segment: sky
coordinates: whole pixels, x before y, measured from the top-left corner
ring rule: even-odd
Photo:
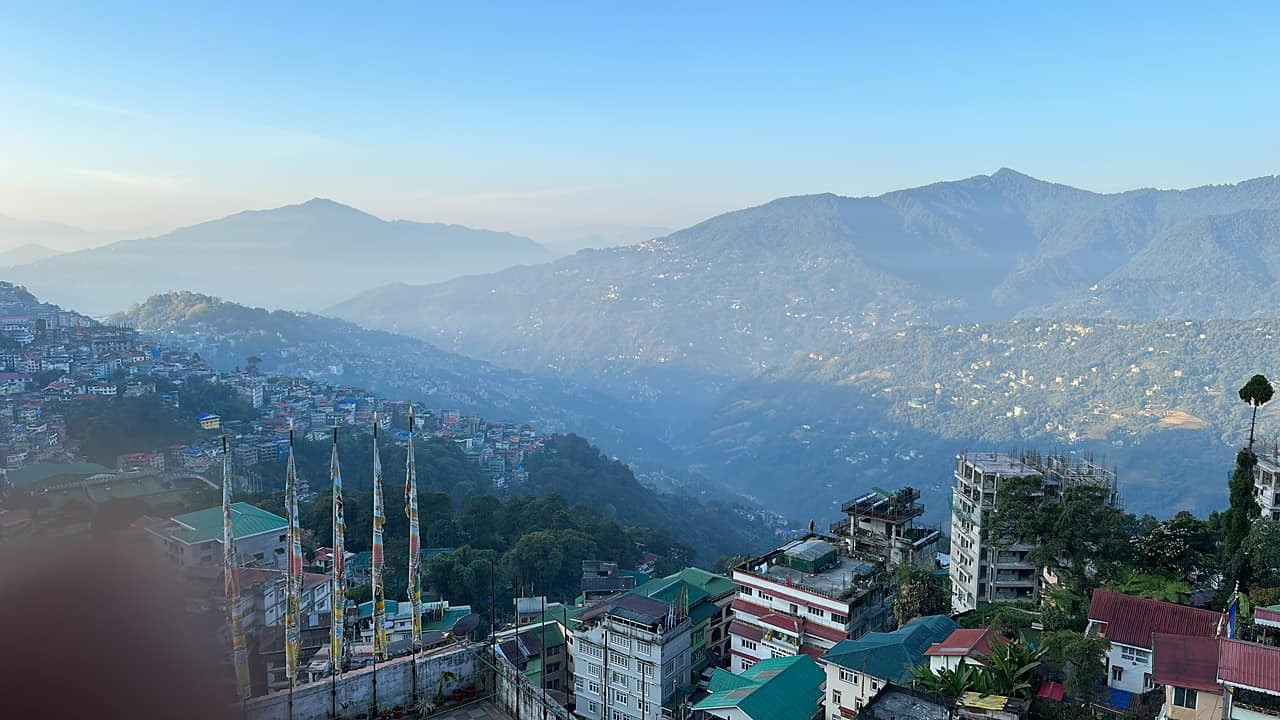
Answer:
[[[903,3],[767,4],[741,3],[518,3],[305,4],[299,3],[5,3],[0,24],[0,214],[123,233],[184,225],[232,213],[328,197],[384,217],[463,223],[559,241],[594,227],[685,226],[713,215],[783,196],[819,192],[864,195],[1013,168],[1040,178],[1101,191],[1225,183],[1280,172],[1278,4],[1064,3]]]

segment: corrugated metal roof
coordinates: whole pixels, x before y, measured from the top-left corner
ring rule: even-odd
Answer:
[[[1088,616],[1091,621],[1098,621],[1106,623],[1100,634],[1110,641],[1147,649],[1151,648],[1152,636],[1157,633],[1202,637],[1214,637],[1221,616],[1217,612],[1152,600],[1097,588],[1093,593]]]
[[[1220,641],[1219,654],[1218,680],[1223,683],[1247,687],[1280,696],[1280,647],[1266,646],[1239,640],[1230,640],[1224,639]]]
[[[694,710],[705,710],[734,707],[753,720],[809,720],[819,708],[825,676],[824,671],[809,657],[802,655],[794,657],[766,659],[758,662],[741,674],[734,674],[721,669],[715,671],[709,683],[710,695],[695,705]]]
[[[288,523],[285,518],[244,502],[236,502],[231,505],[233,531],[236,539],[271,531],[287,529]],[[223,531],[223,518],[221,505],[177,516],[171,519],[193,529],[184,533],[180,537],[188,543],[196,543],[211,540],[221,540]]]
[[[1215,692],[1221,689],[1216,680],[1219,658],[1219,640],[1209,637],[1194,637],[1157,633],[1154,640],[1153,681],[1158,684]]]

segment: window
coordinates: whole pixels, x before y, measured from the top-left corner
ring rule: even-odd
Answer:
[[[833,689],[831,693],[832,697],[832,703],[838,706],[841,702],[841,691]]]
[[[546,671],[548,674],[557,672],[560,668],[560,662],[550,663],[550,664],[546,666]]]
[[[628,658],[620,653],[610,651],[609,656],[609,663],[624,668],[628,668],[629,666]]]
[[[772,650],[772,658],[781,658],[788,657],[788,655],[776,650]]]
[[[599,695],[601,691],[601,687],[599,683],[590,680],[587,684],[587,691],[593,694]]]
[[[760,599],[767,602],[772,601],[773,597],[761,591],[759,594]]]
[[[1154,687],[1152,675],[1149,673],[1144,673],[1144,681],[1143,679],[1144,690],[1150,690]]]
[[[594,714],[598,713],[600,708],[598,703],[592,701],[588,703],[589,711],[590,713]]]
[[[1141,649],[1125,646],[1121,646],[1121,655],[1122,659],[1143,664],[1150,664],[1150,652]]]
[[[754,665],[754,661],[745,659],[740,657],[741,671],[745,671]]]
[[[813,606],[808,606],[807,609],[809,614],[818,617],[826,617],[826,612],[824,609]]]
[[[654,665],[651,663],[645,663],[641,662],[643,663],[639,663],[641,672],[644,677],[648,678],[652,678],[654,674]]]
[[[612,694],[612,702],[617,704],[619,706],[625,707],[628,703],[628,694],[624,691],[615,689]]]
[[[642,641],[637,641],[636,649],[639,654],[649,655],[651,651],[651,647],[650,643]]]
[[[1112,671],[1112,681],[1117,682],[1121,681],[1123,676],[1123,668],[1120,666],[1113,666]]]
[[[750,597],[753,593],[752,588],[745,586],[741,587],[741,591],[744,596]]]
[[[601,659],[603,658],[603,650],[601,647],[583,642],[579,642],[579,648],[581,653],[586,656]]]
[[[841,681],[849,683],[856,683],[856,676],[853,671],[841,668],[839,677]]]
[[[744,639],[740,640],[742,648],[750,650],[756,650],[758,646],[756,642],[750,640]]]
[[[281,542],[286,542],[287,540],[287,535],[283,534],[281,536],[280,534],[278,541]]]
[[[593,664],[589,663],[587,668],[587,672],[590,677],[602,678],[602,669],[600,665]]]
[[[1178,707],[1192,709],[1196,709],[1197,691],[1193,689],[1174,687],[1173,704]]]
[[[835,613],[832,613],[831,617],[832,621],[838,624],[843,625],[847,624],[849,619],[847,616]]]
[[[798,606],[794,603],[789,603],[789,610],[792,615],[798,614]]]
[[[630,649],[630,640],[627,636],[614,635],[610,637],[610,645],[625,649]]]
[[[610,683],[616,685],[623,687],[627,687],[627,678],[624,674],[614,671],[610,671]]]

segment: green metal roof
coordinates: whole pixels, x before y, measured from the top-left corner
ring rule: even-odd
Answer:
[[[914,619],[901,628],[892,632],[872,632],[856,640],[845,640],[838,643],[822,656],[824,661],[895,683],[903,683],[911,678],[914,668],[924,662],[924,652],[934,643],[941,642],[959,626],[947,616],[933,615]]]
[[[717,614],[720,608],[714,603],[708,600],[696,604],[691,608],[689,614],[691,622],[695,626]]]
[[[793,657],[767,659],[758,662],[740,674],[734,674],[722,669],[716,669],[709,682],[708,689],[711,694],[694,706],[695,711],[735,707],[754,720],[810,720],[817,710],[823,693],[822,686],[825,681],[825,672],[809,656],[801,655]]]
[[[5,479],[15,487],[24,487],[58,477],[76,478],[89,476],[104,473],[113,473],[113,470],[103,465],[92,463],[36,463],[4,472]]]
[[[283,531],[287,529],[288,524],[286,519],[275,514],[244,502],[232,503],[232,522],[234,537],[239,538],[272,531]],[[223,519],[221,505],[173,517],[173,520],[192,529],[177,536],[189,543],[197,543],[212,540],[221,540],[223,531]]]

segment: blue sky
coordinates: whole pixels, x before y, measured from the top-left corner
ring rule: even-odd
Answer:
[[[325,195],[387,217],[459,222],[555,238],[592,224],[685,226],[714,214],[786,195],[828,191],[857,196],[1012,167],[1036,176],[1102,191],[1231,182],[1280,170],[1279,52],[1274,38],[1280,7],[1109,3],[1013,8],[1010,4],[846,3],[788,8],[775,4],[559,4],[417,3],[376,9],[298,4],[9,4],[0,23],[0,213],[100,228],[158,228]]]

